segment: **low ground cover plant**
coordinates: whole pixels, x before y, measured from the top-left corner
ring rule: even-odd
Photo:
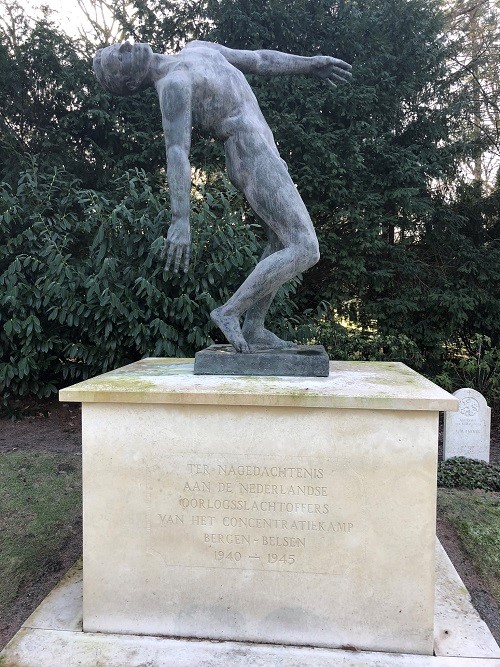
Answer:
[[[496,492],[500,491],[500,465],[495,463],[489,464],[485,462],[469,459],[465,457],[454,457],[440,463],[438,469],[438,486],[446,488],[473,489]]]

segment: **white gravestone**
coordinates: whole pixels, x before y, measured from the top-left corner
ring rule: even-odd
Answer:
[[[459,411],[454,413],[449,412],[445,413],[443,445],[443,460],[459,456],[489,462],[490,438],[491,410],[482,394],[472,388],[464,388],[456,391],[454,395],[459,401]]]

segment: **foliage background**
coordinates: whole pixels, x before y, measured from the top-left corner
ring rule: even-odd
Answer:
[[[208,312],[227,298],[255,263],[261,243],[258,222],[240,194],[225,180],[222,146],[195,131],[192,151],[194,260],[187,276],[164,275],[158,253],[170,217],[160,116],[155,91],[127,98],[112,97],[99,88],[90,71],[93,51],[120,35],[150,42],[156,50],[173,52],[191,38],[209,39],[236,48],[268,48],[308,55],[327,52],[353,63],[354,83],[333,90],[307,77],[248,77],[316,226],[323,256],[319,264],[281,292],[269,319],[270,328],[298,340],[320,340],[336,358],[401,359],[452,388],[465,381],[494,399],[499,396],[497,367],[500,332],[500,179],[485,180],[480,161],[496,150],[493,95],[498,72],[480,65],[488,50],[475,48],[482,40],[499,40],[485,14],[474,17],[475,33],[462,23],[449,32],[450,19],[460,15],[461,5],[428,0],[383,0],[375,5],[354,0],[217,0],[169,2],[135,0],[122,4],[114,33],[98,22],[79,39],[68,37],[46,14],[32,20],[11,0],[1,0],[6,19],[0,25],[0,385],[3,399],[31,394],[50,395],[60,386],[147,355],[189,356],[218,337],[208,321]],[[474,164],[473,179],[467,173],[466,164]]]

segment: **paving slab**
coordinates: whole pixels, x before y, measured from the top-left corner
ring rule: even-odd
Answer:
[[[434,650],[437,655],[444,656],[467,656],[477,658],[500,658],[500,650],[488,627],[480,617],[478,613],[472,605],[471,598],[464,584],[439,541],[437,539],[436,566],[436,586],[434,632]]]

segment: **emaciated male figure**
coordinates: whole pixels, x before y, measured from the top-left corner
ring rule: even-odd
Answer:
[[[318,241],[308,212],[279,154],[271,131],[244,74],[279,75],[300,74],[314,76],[334,85],[334,81],[344,82],[349,79],[351,66],[345,62],[328,56],[305,57],[264,50],[256,51],[234,50],[214,43],[192,41],[176,55],[155,54],[148,44],[116,44],[98,51],[94,59],[94,70],[99,81],[110,93],[129,95],[154,85],[159,95],[166,146],[167,173],[170,189],[172,220],[165,243],[166,270],[189,269],[191,238],[189,221],[191,173],[189,158],[192,125],[224,141],[228,175],[234,185],[242,191],[265,228],[269,241],[258,264],[230,299],[211,313],[211,318],[238,352],[248,353],[254,350],[289,347],[294,344],[282,340],[264,327],[265,316],[279,287],[319,261]]]

